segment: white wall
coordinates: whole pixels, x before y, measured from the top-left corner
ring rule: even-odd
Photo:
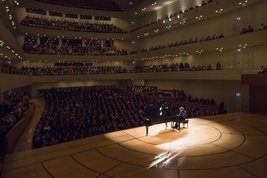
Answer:
[[[193,24],[182,26],[180,28],[162,33],[155,36],[149,37],[141,41],[139,45],[141,49],[146,48],[153,46],[162,45],[166,44],[170,42],[174,42],[182,40],[190,40],[188,39],[193,38],[204,36],[222,33],[226,36],[230,36],[235,34],[239,34],[242,28],[251,25],[257,28],[259,27],[261,23],[267,23],[267,13],[265,9],[267,9],[267,1],[260,1],[262,2],[249,6],[245,7],[233,12],[223,14],[219,16],[201,21]],[[237,21],[236,18],[237,16],[241,17],[241,21]]]
[[[155,6],[157,6],[157,10],[154,8],[153,12],[147,14],[137,19],[141,22],[138,23],[141,25],[145,25],[151,22],[152,21],[156,21],[159,19],[165,18],[165,17],[180,11],[181,10],[185,10],[195,6],[201,4],[201,0],[181,0],[177,1],[173,1],[172,3],[168,3],[172,1],[166,1],[162,4],[164,4],[164,7],[158,4]]]
[[[31,76],[21,75],[15,75],[1,74],[0,72],[0,85],[1,89],[0,90],[2,93],[6,91],[12,90],[14,88],[30,85],[32,84]]]
[[[263,66],[267,67],[267,45],[262,45],[264,46],[259,46],[253,47],[250,51],[250,57],[248,63],[249,66],[259,66],[263,65]]]

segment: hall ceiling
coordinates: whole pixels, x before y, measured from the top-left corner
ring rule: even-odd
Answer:
[[[115,11],[125,11],[131,9],[136,6],[142,2],[144,1],[140,0],[100,0],[102,1],[96,0],[74,0],[76,1],[70,0],[32,0],[42,2],[54,4],[66,6],[83,8],[100,10]]]

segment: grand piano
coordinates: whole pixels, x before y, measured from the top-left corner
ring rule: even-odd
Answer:
[[[149,126],[162,123],[165,123],[167,128],[167,123],[170,122],[171,122],[171,126],[174,130],[173,126],[175,125],[175,122],[178,122],[178,128],[174,128],[180,130],[180,123],[183,123],[183,125],[188,124],[188,120],[187,120],[183,118],[178,115],[179,111],[175,110],[174,108],[163,105],[159,107],[151,107],[145,110],[143,115],[144,115],[146,119],[145,118],[144,124],[146,128],[146,135],[148,135],[149,127]]]

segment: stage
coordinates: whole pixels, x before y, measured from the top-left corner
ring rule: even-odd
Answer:
[[[147,137],[145,127],[141,127],[105,134],[49,147],[10,154],[6,156],[2,173],[2,177],[7,178],[84,178],[98,177],[100,178],[111,177],[116,177],[127,178],[131,177],[170,178],[235,178],[240,177],[245,178],[262,177],[267,177],[267,116],[247,113],[232,113],[230,114],[198,118],[192,118],[189,122],[188,128],[184,128],[179,131],[168,128],[163,124],[154,125],[149,127],[149,134]]]

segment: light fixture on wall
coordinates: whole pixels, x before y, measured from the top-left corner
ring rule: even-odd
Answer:
[[[223,13],[223,9],[218,9],[220,10],[215,10],[215,14],[216,13],[220,14]]]
[[[203,50],[197,50],[196,53],[198,54],[202,54],[203,52]]]
[[[216,50],[220,52],[222,52],[224,48],[222,47],[217,47]]]
[[[240,91],[236,91],[235,94],[236,97],[240,97],[241,96],[241,92]]]

